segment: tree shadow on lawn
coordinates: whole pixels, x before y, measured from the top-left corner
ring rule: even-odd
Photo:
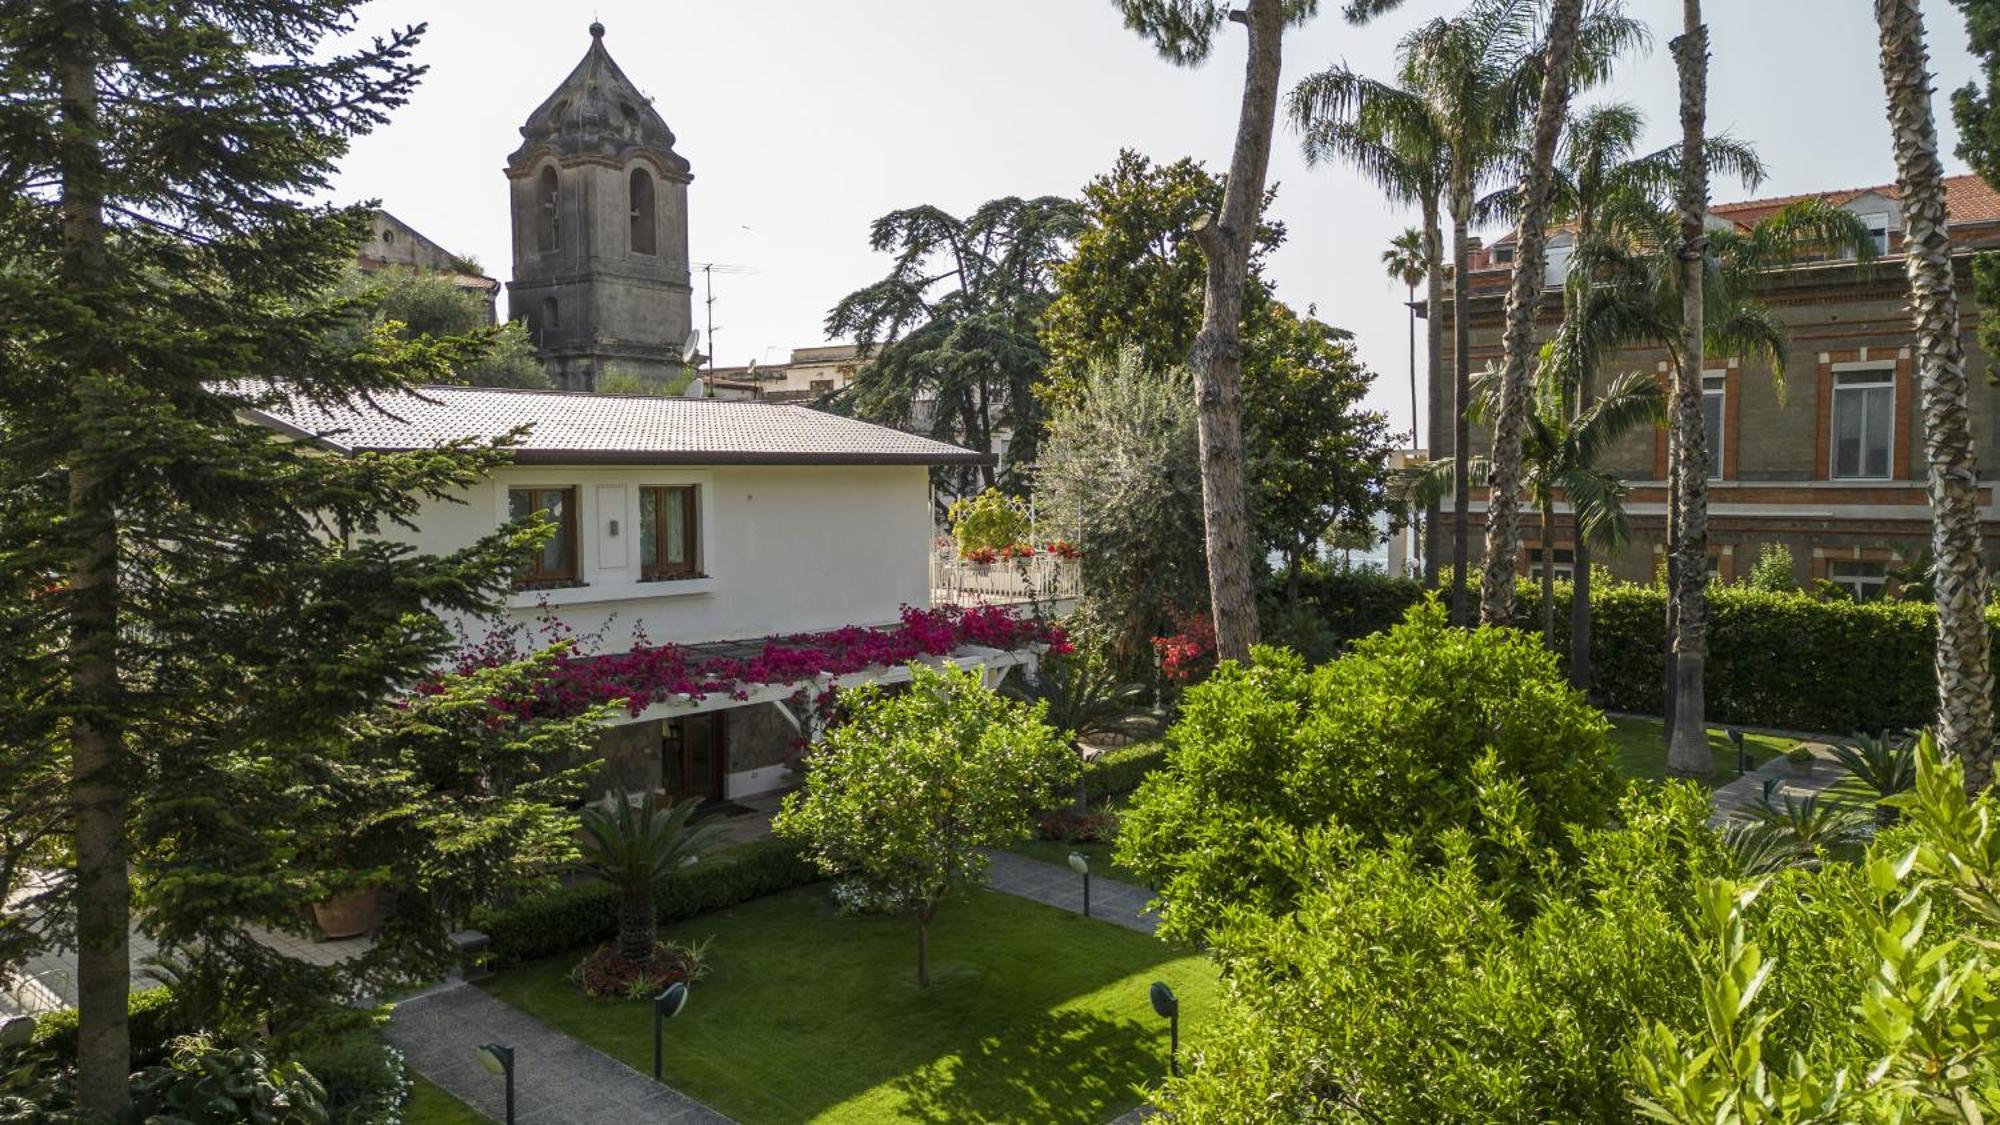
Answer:
[[[906,1099],[900,1109],[903,1117],[931,1121],[970,1122],[1076,1122],[1097,1125],[1141,1100],[1141,1093],[1132,1087],[1136,1076],[1165,1077],[1165,1050],[1154,1033],[1129,1020],[1112,1020],[1072,1009],[1048,1013],[1039,1019],[1009,1028],[1005,1035],[986,1037],[954,1058],[942,1059],[895,1080],[892,1087]]]

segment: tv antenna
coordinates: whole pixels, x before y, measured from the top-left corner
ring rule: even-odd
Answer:
[[[707,383],[712,394],[716,350],[715,341],[713,276],[717,273],[728,275],[749,275],[759,273],[758,269],[752,266],[736,264],[706,262],[693,264],[700,268],[704,277],[707,348]]]

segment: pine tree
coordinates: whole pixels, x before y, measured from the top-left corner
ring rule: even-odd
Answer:
[[[541,818],[562,785],[543,755],[575,747],[578,725],[499,732],[505,766],[472,762],[488,724],[466,724],[470,742],[403,730],[380,702],[405,691],[455,643],[433,610],[484,611],[535,531],[512,528],[447,557],[419,556],[386,540],[385,531],[474,480],[502,454],[473,448],[343,461],[239,420],[239,412],[290,395],[345,400],[443,378],[475,348],[466,340],[369,337],[361,350],[335,344],[370,310],[331,294],[363,235],[371,208],[312,205],[350,140],[382,123],[418,81],[412,26],[345,53],[333,44],[353,30],[353,0],[75,0],[0,4],[0,485],[0,777],[20,776],[44,804],[0,817],[7,875],[45,866],[44,906],[71,908],[79,1016],[77,1084],[86,1111],[122,1112],[131,1057],[126,1011],[133,923],[171,947],[204,950],[208,970],[233,974],[232,994],[289,997],[332,986],[242,936],[245,923],[297,928],[300,904],[377,879],[398,890],[397,922],[357,975],[382,981],[413,961],[440,958],[449,905],[509,877],[517,832],[530,850],[566,847]],[[489,697],[462,684],[444,694],[461,721]]]

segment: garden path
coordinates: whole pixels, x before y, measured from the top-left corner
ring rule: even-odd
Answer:
[[[1712,796],[1715,811],[1709,820],[1712,826],[1720,827],[1732,820],[1749,818],[1748,810],[1763,796],[1765,783],[1775,780],[1778,784],[1772,789],[1772,800],[1782,808],[1785,797],[1800,800],[1827,790],[1842,780],[1845,773],[1824,742],[1804,742],[1816,755],[1808,772],[1802,773],[1784,757],[1774,758],[1758,768],[1716,789]]]
[[[504,1120],[504,1080],[482,1069],[474,1052],[483,1044],[501,1044],[516,1051],[516,1120],[521,1125],[726,1125],[732,1120],[709,1107],[544,1024],[478,988],[454,982],[396,1004],[386,1036],[424,1077],[495,1121]]]
[[[1082,878],[1067,868],[1003,851],[988,852],[990,862],[988,886],[993,890],[1022,897],[1064,910],[1081,911],[1083,906]],[[1147,908],[1153,893],[1141,887],[1101,876],[1091,877],[1090,917],[1149,935],[1156,933],[1159,918]]]

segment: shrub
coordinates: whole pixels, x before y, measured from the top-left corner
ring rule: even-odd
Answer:
[[[1049,810],[1036,814],[1037,833],[1041,839],[1072,843],[1103,842],[1115,837],[1118,820],[1117,814],[1105,807],[1084,811],[1069,809]]]
[[[1085,787],[1095,797],[1118,795],[1136,789],[1146,776],[1165,763],[1168,750],[1164,742],[1152,741],[1100,752],[1084,764]]]
[[[1767,543],[1761,549],[1758,557],[1747,578],[1749,588],[1768,593],[1790,592],[1797,589],[1794,558],[1789,548],[1781,543]]]
[[[619,893],[602,883],[588,883],[535,895],[506,906],[482,908],[474,913],[472,926],[490,935],[489,953],[497,964],[508,964],[550,956],[604,941],[616,931]],[[823,877],[794,844],[768,839],[741,845],[663,877],[655,887],[655,907],[662,922],[676,921],[811,882]]]
[[[195,1030],[167,988],[155,987],[131,992],[128,1001],[128,1017],[135,1067],[149,1066],[164,1059],[171,1040]],[[73,1007],[47,1013],[38,1017],[31,1044],[63,1058],[74,1058],[77,1050],[77,1012]]]
[[[991,487],[974,497],[962,498],[952,504],[948,514],[952,524],[952,533],[962,554],[970,559],[975,551],[992,551],[994,558],[1002,550],[1022,541],[1030,528],[1025,506],[1017,499],[1006,496]]]
[[[402,1054],[383,1040],[372,1027],[357,1027],[319,1039],[300,1048],[293,1057],[323,1086],[329,1125],[398,1125],[411,1088]]]
[[[637,959],[624,956],[617,943],[607,943],[596,948],[571,971],[569,979],[593,999],[638,999],[654,996],[673,983],[699,981],[709,972],[708,939],[693,944],[669,941],[658,941],[647,956]]]
[[[1497,780],[1520,785],[1523,828],[1538,845],[1564,852],[1573,826],[1603,824],[1622,789],[1606,742],[1608,723],[1563,680],[1554,657],[1534,639],[1510,629],[1449,630],[1442,606],[1433,599],[1411,610],[1401,627],[1357,643],[1348,656],[1311,670],[1293,654],[1259,647],[1250,666],[1228,664],[1186,696],[1181,718],[1169,732],[1169,765],[1142,784],[1121,824],[1117,860],[1164,891],[1164,928],[1184,937],[1201,937],[1231,904],[1283,913],[1301,888],[1280,857],[1303,831],[1338,822],[1371,846],[1393,836],[1409,839],[1422,857],[1432,855],[1445,833],[1482,824],[1480,764]]]
[[[221,1046],[206,1034],[191,1034],[174,1040],[167,1062],[143,1069],[132,1076],[131,1089],[137,1120],[196,1123],[253,1121],[269,1125],[322,1125],[327,1120],[324,1091],[315,1077],[297,1062],[273,1061],[263,1049],[247,1045]]]

